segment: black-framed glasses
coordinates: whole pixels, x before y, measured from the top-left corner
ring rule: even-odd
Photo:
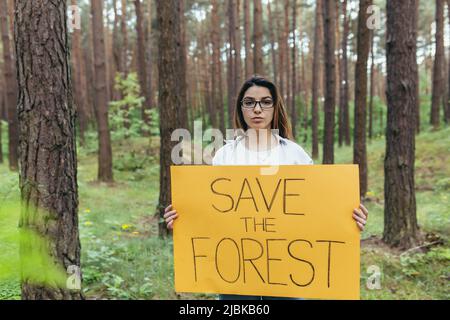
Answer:
[[[273,100],[271,99],[266,98],[258,101],[253,99],[245,99],[241,101],[241,105],[244,109],[249,110],[256,108],[256,104],[257,106],[258,102],[262,110],[267,110],[273,108]]]

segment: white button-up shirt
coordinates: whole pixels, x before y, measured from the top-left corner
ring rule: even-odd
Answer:
[[[309,155],[305,152],[303,148],[296,143],[290,140],[274,134],[278,142],[276,146],[268,150],[258,151],[249,150],[246,146],[245,148],[243,136],[240,136],[233,140],[225,140],[225,145],[218,149],[212,161],[212,165],[297,165],[295,164],[306,165],[313,164],[313,161]]]

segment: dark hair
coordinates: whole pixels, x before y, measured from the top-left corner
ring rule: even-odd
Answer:
[[[245,131],[249,128],[245,121],[241,107],[241,102],[246,92],[250,87],[255,86],[265,87],[269,89],[274,103],[274,113],[271,125],[271,129],[278,129],[281,137],[293,140],[291,125],[287,115],[285,104],[279,91],[275,84],[263,77],[258,75],[255,75],[245,81],[241,88],[235,105],[233,121],[235,129],[242,129]]]

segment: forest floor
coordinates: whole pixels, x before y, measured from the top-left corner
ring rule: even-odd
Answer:
[[[79,221],[82,250],[82,264],[84,295],[89,299],[216,299],[215,295],[177,295],[173,289],[173,270],[172,241],[158,239],[157,220],[153,215],[158,198],[159,179],[158,144],[156,140],[150,144],[148,139],[138,138],[127,141],[115,141],[113,146],[115,183],[109,185],[95,182],[97,169],[96,143],[93,135],[88,137],[86,145],[78,149]],[[437,131],[425,130],[416,138],[416,184],[417,214],[420,227],[429,246],[405,252],[388,249],[380,240],[383,232],[383,185],[384,181],[383,164],[385,145],[384,137],[376,137],[368,143],[369,187],[368,197],[364,202],[370,212],[368,227],[362,234],[361,263],[361,299],[449,299],[450,263],[450,207],[449,203],[450,177],[450,127]],[[18,201],[19,197],[16,174],[10,172],[3,163],[0,167],[0,198],[4,201]],[[16,299],[20,297],[20,287],[17,279],[0,282],[0,299]],[[371,273],[370,266],[377,266],[381,273],[381,288],[369,290],[366,282]],[[351,147],[336,148],[336,163],[351,163],[353,151]],[[305,150],[311,150],[306,144]]]

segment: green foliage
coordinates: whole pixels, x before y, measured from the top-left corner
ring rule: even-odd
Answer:
[[[140,87],[137,74],[134,72],[129,74],[125,79],[122,74],[118,73],[115,78],[115,87],[121,94],[122,99],[110,102],[109,115],[109,119],[112,139],[117,140],[132,137],[140,136],[142,131],[147,131],[151,129],[144,123],[141,117],[143,104],[145,99],[140,96]]]
[[[431,262],[436,261],[446,263],[450,263],[450,248],[446,247],[436,247],[425,253],[414,253],[410,254],[408,253],[400,255],[400,264],[402,268],[401,270],[404,275],[409,277],[413,277],[417,276],[421,274],[421,269],[425,269]]]
[[[0,299],[16,299],[20,297],[20,278],[22,277],[33,283],[54,287],[66,287],[67,275],[63,267],[54,263],[53,259],[48,252],[49,244],[48,240],[29,229],[19,228],[18,224],[21,211],[18,186],[18,178],[16,173],[9,172],[4,164],[0,168],[0,275]]]
[[[142,156],[133,151],[128,153],[122,154],[120,154],[115,158],[114,163],[114,168],[120,171],[131,171],[142,170],[148,162],[148,158],[144,156]]]
[[[436,247],[425,253],[419,253],[411,252],[398,255],[389,252],[382,248],[362,248],[361,264],[361,299],[393,299],[397,300],[410,299],[441,299],[448,300],[450,296],[448,289],[448,280],[450,276],[449,261],[449,252],[448,243],[443,246]],[[380,268],[381,274],[380,289],[369,289],[366,284],[368,275],[367,268],[374,265]]]
[[[146,110],[146,112],[150,117],[151,121],[150,122],[150,134],[153,136],[159,136],[160,133],[159,128],[160,119],[159,116],[159,109],[157,108],[151,108],[153,109]]]
[[[11,280],[4,281],[0,281],[0,300],[20,300],[21,298],[21,292],[20,283],[18,279],[9,279]]]
[[[49,252],[50,242],[32,230],[18,227],[18,223],[21,209],[19,203],[2,203],[0,210],[0,242],[2,246],[0,253],[0,281],[11,281],[21,277],[32,283],[52,287],[65,287],[67,278],[65,271],[63,267],[55,263]]]

